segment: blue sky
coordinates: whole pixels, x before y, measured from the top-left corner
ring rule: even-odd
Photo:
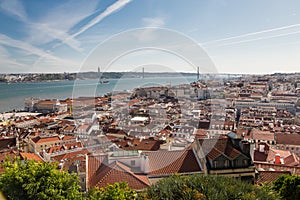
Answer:
[[[32,0],[28,1],[14,0],[0,0],[0,73],[56,72],[74,72],[85,70],[97,70],[98,65],[97,61],[91,63],[89,67],[83,69],[82,65],[97,46],[112,36],[135,28],[152,27],[166,28],[175,31],[192,39],[204,50],[214,63],[217,71],[221,73],[262,73],[285,72],[297,72],[300,68],[300,9],[300,1],[283,0],[190,0],[186,1],[174,0],[84,0]],[[150,55],[149,60],[155,60],[156,65],[163,65],[176,71],[194,71],[179,60],[169,55],[155,53],[145,50],[142,54],[133,54],[119,60],[108,71],[131,71],[136,69],[136,65],[143,65],[143,59]],[[110,54],[109,47],[105,53]],[[139,63],[132,61],[139,59]],[[148,60],[144,65],[149,65]]]

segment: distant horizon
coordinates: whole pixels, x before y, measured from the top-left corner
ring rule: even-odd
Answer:
[[[199,73],[200,75],[203,74],[212,74],[235,75],[263,75],[282,74],[300,74],[300,71],[296,71],[294,72],[280,72],[262,73],[234,73],[226,72],[208,73]],[[72,74],[83,73],[99,73],[96,71],[82,71],[78,72],[66,71],[64,72],[17,72],[9,73],[11,72],[4,73],[0,73],[2,75],[23,74],[61,74],[68,73]],[[173,74],[180,73],[193,74],[197,75],[197,72],[187,71],[169,72],[165,71],[159,72],[161,71],[146,71],[143,73],[148,74],[146,73],[151,74],[157,73],[164,74],[164,73]],[[132,71],[107,71],[103,72],[99,72],[102,73],[142,73],[144,72]]]

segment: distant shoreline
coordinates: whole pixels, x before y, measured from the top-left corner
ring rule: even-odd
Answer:
[[[168,77],[193,76],[197,77],[197,73],[183,72],[124,72],[82,72],[78,73],[20,73],[16,73],[0,74],[0,83],[24,83],[47,82],[52,82],[69,81],[82,80],[103,79],[110,79],[133,78],[149,78]],[[199,73],[200,77],[207,77],[205,76],[214,77],[226,77],[259,76],[273,76],[284,75],[282,76],[300,74],[300,72],[296,72],[294,73],[283,73],[261,74],[241,74],[219,73],[205,73],[207,74]]]
[[[81,73],[52,73],[54,74],[48,73],[40,73],[32,74],[34,73],[22,74],[18,74],[14,73],[10,74],[0,74],[0,83],[23,83],[46,82],[52,82],[69,81],[82,80],[103,79],[110,79],[133,78],[152,78],[165,77],[196,76],[196,73],[174,73],[164,72],[160,73],[154,72],[145,72],[144,74],[141,72],[105,72],[101,73],[95,72],[83,72]]]

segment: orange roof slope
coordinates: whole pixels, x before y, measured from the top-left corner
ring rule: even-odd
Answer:
[[[20,152],[20,154],[21,158],[30,160],[34,160],[40,162],[44,161],[36,154],[32,153],[28,153]]]
[[[197,172],[202,171],[200,164],[197,161],[192,149],[187,149],[189,150],[177,151],[171,151],[151,152],[147,152],[146,155],[148,155],[149,159],[149,175],[167,175],[177,173],[184,173]]]
[[[113,184],[117,182],[121,182],[123,181],[128,183],[129,187],[130,187],[136,190],[141,190],[147,188],[150,184],[150,183],[145,175],[137,175],[132,172],[131,172],[130,168],[129,168],[123,164],[117,161],[114,162],[108,165],[103,164],[94,176],[92,177],[91,182],[91,186],[104,187],[108,185],[109,184]]]

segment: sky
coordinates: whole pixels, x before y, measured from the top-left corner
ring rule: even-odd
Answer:
[[[0,0],[0,73],[23,73],[97,71],[98,66],[103,71],[139,71],[142,66],[147,66],[144,70],[149,71],[160,68],[169,71],[195,72],[195,66],[199,66],[203,74],[209,68],[214,68],[213,72],[226,73],[266,74],[278,72],[300,72],[300,66],[300,0],[284,0],[190,0],[186,1],[178,0],[84,0],[29,0]],[[195,46],[188,41],[193,41],[198,48],[190,48],[187,44]],[[187,58],[189,53],[194,59]],[[146,29],[153,26],[155,29]],[[202,64],[199,60],[205,60]]]

